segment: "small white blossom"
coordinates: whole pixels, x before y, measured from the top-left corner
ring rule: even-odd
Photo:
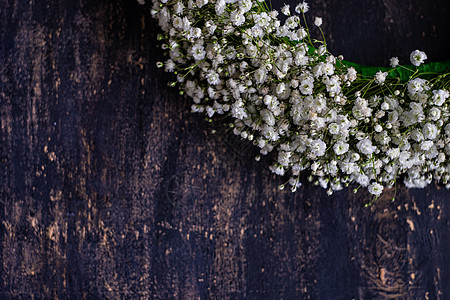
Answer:
[[[429,118],[433,121],[438,121],[440,118],[441,114],[441,110],[437,107],[432,107],[429,112]]]
[[[209,84],[214,85],[216,85],[220,83],[220,79],[219,74],[214,71],[211,71],[207,76],[207,80]]]
[[[377,196],[381,195],[381,194],[383,190],[383,186],[380,184],[376,182],[375,182],[371,184],[370,184],[368,188],[369,193],[373,194],[373,195]]]
[[[241,11],[242,12],[244,13],[250,11],[253,5],[253,4],[251,0],[242,0],[237,3],[239,3],[239,7]]]
[[[442,106],[445,102],[448,97],[449,99],[450,94],[448,90],[444,90],[440,89],[441,90],[433,90],[433,97],[432,95],[433,104],[438,106]]]
[[[281,11],[284,15],[289,16],[290,16],[290,5],[286,4],[282,7]]]
[[[220,16],[221,15],[224,13],[226,7],[226,3],[225,0],[217,0],[216,5],[215,3],[215,8],[216,14]]]
[[[347,75],[349,81],[352,82],[356,80],[357,78],[357,71],[352,67],[351,67],[346,71],[348,72]]]
[[[427,55],[423,52],[418,50],[416,50],[411,53],[410,58],[411,63],[415,66],[418,66],[422,64],[427,59]]]
[[[332,123],[328,125],[328,130],[330,134],[335,135],[339,134],[340,130],[340,128],[339,124],[335,123]]]
[[[231,19],[233,24],[236,26],[241,26],[245,21],[245,17],[242,11],[238,10],[234,10],[230,15],[230,19]]]
[[[425,139],[430,140],[434,140],[437,136],[439,134],[439,130],[436,125],[435,125],[431,123],[426,123],[423,128],[423,135]]]
[[[376,146],[373,146],[371,140],[367,139],[363,139],[357,143],[357,147],[360,152],[367,155],[371,155],[376,149]]]
[[[399,66],[399,61],[398,57],[392,57],[390,60],[390,66],[394,68],[398,66]]]
[[[319,27],[322,25],[322,18],[320,17],[316,17],[314,21],[314,24]]]
[[[206,51],[204,49],[203,45],[197,44],[195,44],[190,51],[195,60],[202,60],[204,59],[206,55]]]
[[[349,144],[342,141],[339,141],[334,144],[333,149],[336,155],[341,155],[345,153],[349,150]]]
[[[374,128],[375,131],[379,133],[383,130],[382,126],[380,124],[376,124]]]
[[[310,145],[310,150],[313,155],[319,157],[325,155],[326,145],[322,140],[313,140]]]
[[[383,85],[388,74],[387,72],[378,71],[375,75],[375,82],[380,85]]]
[[[397,158],[400,154],[400,149],[398,148],[392,148],[387,151],[387,155],[392,159],[393,159]]]
[[[307,3],[305,2],[303,2],[299,4],[295,7],[295,12],[299,14],[303,13],[307,13],[309,11],[309,7]]]

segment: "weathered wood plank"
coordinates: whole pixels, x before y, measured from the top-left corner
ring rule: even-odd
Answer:
[[[448,191],[434,186],[424,190],[407,190],[399,184],[396,202],[391,202],[392,190],[370,208],[362,207],[369,194],[346,190],[329,197],[319,188],[306,183],[296,194],[276,189],[282,181],[267,170],[266,157],[258,164],[253,159],[256,150],[244,151],[228,134],[213,134],[201,116],[189,113],[189,103],[166,85],[167,77],[154,66],[162,54],[155,46],[157,28],[147,12],[133,2],[87,1],[70,2],[1,0],[0,23],[0,193],[1,235],[0,293],[1,297],[74,298],[226,299],[231,298],[270,299],[368,299],[375,298],[444,299],[450,296],[450,258],[446,254],[450,245]],[[417,48],[425,49],[433,61],[447,59],[445,47],[438,47],[440,39],[448,35],[448,4],[438,0],[426,5],[417,1],[348,1],[343,2],[323,1],[311,2],[311,15],[322,15],[330,49],[358,63],[383,64],[392,54],[401,56]],[[213,125],[221,133],[224,127]]]

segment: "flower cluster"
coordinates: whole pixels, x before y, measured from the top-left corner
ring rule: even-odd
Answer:
[[[303,171],[309,171],[308,179],[325,188],[329,194],[353,183],[366,187],[371,194],[379,196],[385,187],[393,186],[399,176],[403,175],[407,187],[423,187],[436,178],[446,184],[450,177],[450,166],[446,157],[450,154],[449,96],[448,85],[444,75],[435,80],[424,80],[416,71],[407,83],[402,84],[397,80],[388,80],[388,72],[379,71],[373,78],[365,78],[342,62],[342,57],[335,57],[327,51],[325,42],[311,39],[305,19],[309,6],[303,1],[292,10],[288,4],[280,10],[286,17],[283,24],[278,17],[278,11],[268,9],[265,1],[251,0],[153,0],[152,13],[165,33],[160,38],[170,57],[157,65],[176,74],[177,79],[172,85],[180,85],[181,91],[193,99],[192,112],[205,112],[210,119],[216,114],[231,115],[234,134],[253,142],[263,155],[273,152],[276,161],[269,167],[275,174],[289,176],[288,182],[294,192],[301,184],[299,178]],[[411,63],[417,67],[427,58],[424,52],[416,50],[411,55]],[[397,57],[390,60],[392,68],[400,65]],[[322,18],[315,18],[315,26],[321,26]]]

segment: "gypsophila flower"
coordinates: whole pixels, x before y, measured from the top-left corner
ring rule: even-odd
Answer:
[[[307,3],[305,2],[301,2],[303,3],[298,4],[295,9],[295,12],[299,14],[303,13],[307,13],[309,11],[309,7]]]
[[[322,25],[322,18],[320,17],[316,17],[314,21],[314,24],[319,27]]]
[[[375,183],[370,184],[368,188],[369,193],[373,194],[373,195],[377,196],[381,195],[381,194],[383,190],[383,186],[380,184],[375,182]]]
[[[388,74],[387,72],[378,71],[375,75],[375,82],[380,85],[383,85]]]
[[[322,140],[313,140],[310,145],[311,153],[314,156],[319,157],[325,155],[326,145]]]
[[[245,21],[245,17],[242,11],[240,10],[235,10],[231,13],[230,18],[232,21],[233,25],[237,26],[241,26]]]
[[[363,154],[370,155],[376,150],[376,146],[374,146],[372,145],[372,141],[366,138],[367,139],[363,139],[357,143],[357,147],[359,151]]]
[[[205,58],[206,54],[206,53],[203,46],[200,44],[196,44],[192,47],[191,51],[192,55],[196,61],[201,60]]]
[[[433,99],[433,104],[438,106],[442,106],[446,100],[447,99],[449,98],[450,94],[448,90],[444,90],[440,89],[441,90],[434,90],[433,92],[432,101]]]
[[[334,144],[333,149],[336,155],[341,155],[345,153],[349,150],[349,144],[342,141],[339,141]]]
[[[390,66],[394,68],[398,66],[399,66],[399,61],[398,57],[392,57],[390,60]]]
[[[289,16],[290,16],[290,5],[286,4],[282,7],[281,11],[284,15]]]
[[[423,52],[418,50],[414,50],[410,55],[410,59],[411,63],[415,66],[418,66],[423,63],[427,59],[427,55]]]
[[[423,128],[423,135],[425,139],[430,140],[434,140],[437,136],[439,132],[439,131],[436,125],[431,123],[426,123]]]

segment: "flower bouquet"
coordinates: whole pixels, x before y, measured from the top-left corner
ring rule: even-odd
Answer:
[[[217,114],[230,116],[230,126],[235,134],[259,147],[262,156],[273,152],[274,160],[270,167],[271,171],[287,178],[281,188],[288,184],[294,192],[301,184],[300,175],[307,171],[307,179],[323,187],[329,195],[353,183],[365,188],[375,197],[379,196],[385,187],[394,187],[398,178],[402,178],[407,187],[423,188],[435,179],[450,188],[450,165],[447,157],[450,153],[449,92],[450,82],[449,63],[422,65],[428,56],[417,49],[410,56],[411,65],[403,66],[396,57],[390,58],[390,68],[367,68],[344,61],[342,57],[329,53],[321,28],[322,18],[315,18],[314,24],[322,33],[320,41],[312,38],[305,16],[309,9],[305,1],[292,8],[286,4],[281,10],[285,20],[280,20],[278,11],[270,9],[265,1],[250,0],[153,0],[152,14],[157,20],[164,33],[158,37],[168,54],[167,61],[159,62],[158,66],[176,75],[176,80],[169,85],[179,87],[181,95],[186,95],[193,99],[192,111],[204,113],[210,118]]]

